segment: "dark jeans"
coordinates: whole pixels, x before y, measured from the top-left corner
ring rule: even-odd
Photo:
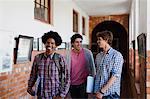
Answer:
[[[120,96],[116,93],[111,95],[105,96],[104,95],[102,99],[120,99]]]
[[[81,99],[88,99],[88,94],[86,92],[86,82],[80,85],[71,85],[69,91],[70,89],[70,94],[72,99],[78,99],[76,98]]]

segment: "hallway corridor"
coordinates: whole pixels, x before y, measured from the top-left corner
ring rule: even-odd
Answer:
[[[97,40],[96,33],[102,31],[107,30],[112,32],[114,36],[113,38],[112,47],[120,52],[122,55],[126,64],[123,68],[127,66],[127,69],[122,71],[121,86],[121,90],[120,95],[121,99],[150,99],[150,37],[150,0],[0,0],[0,34],[2,34],[0,37],[0,99],[34,99],[27,92],[28,81],[32,67],[35,56],[40,53],[45,51],[45,47],[42,42],[42,35],[49,31],[53,31],[58,32],[62,39],[63,43],[57,48],[63,50],[61,54],[65,56],[65,51],[71,48],[70,40],[71,36],[77,33],[81,34],[83,37],[83,47],[89,48],[92,52],[94,57],[101,51],[97,45]],[[89,97],[89,99],[93,99],[93,95],[89,94],[92,98]]]

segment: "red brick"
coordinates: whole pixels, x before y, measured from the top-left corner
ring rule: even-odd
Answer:
[[[146,89],[146,93],[150,94],[150,87],[147,87]]]
[[[0,76],[0,81],[5,80],[9,79],[8,78],[6,75],[4,76]]]
[[[147,51],[147,56],[150,57],[150,51]]]
[[[148,69],[146,71],[148,76],[149,74],[150,76],[150,69]]]
[[[150,69],[150,63],[147,63],[146,66],[147,69]]]
[[[150,83],[150,75],[147,75],[146,77],[146,81],[149,81]]]
[[[150,56],[148,57],[147,58],[147,63],[150,63]]]

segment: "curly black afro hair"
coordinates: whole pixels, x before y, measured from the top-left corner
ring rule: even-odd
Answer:
[[[62,39],[60,35],[56,32],[52,31],[48,31],[50,32],[44,33],[44,35],[42,37],[42,42],[45,44],[47,40],[47,39],[52,38],[55,40],[56,46],[57,46],[61,45],[62,41]]]

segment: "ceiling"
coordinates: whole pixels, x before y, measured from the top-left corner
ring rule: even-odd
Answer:
[[[90,16],[97,16],[110,15],[114,15],[125,14],[129,14],[130,10],[131,2],[133,0],[73,0],[78,6]]]

